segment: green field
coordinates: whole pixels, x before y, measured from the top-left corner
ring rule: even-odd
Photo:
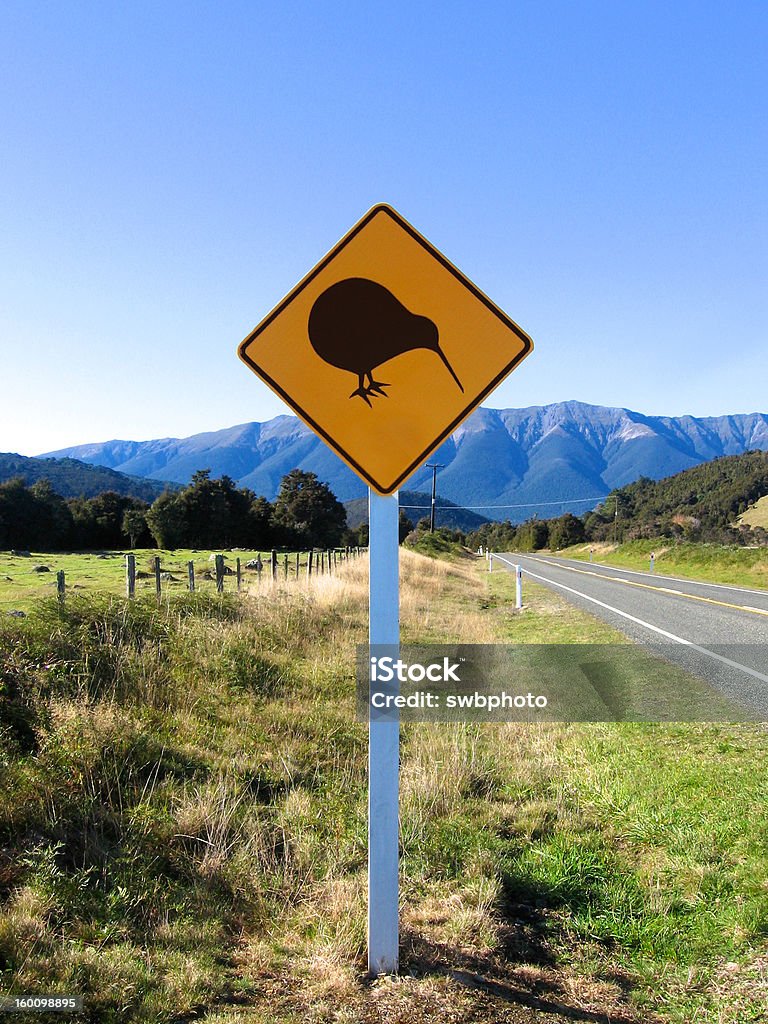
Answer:
[[[677,575],[694,579],[768,589],[768,547],[751,548],[692,542],[671,542],[662,538],[630,541],[619,545],[604,543],[583,543],[558,551],[559,556],[589,561],[589,547],[594,549],[594,561],[631,569],[648,570],[651,552],[655,553],[655,572],[667,575]]]
[[[765,801],[768,734],[761,726],[725,724],[409,725],[403,728],[401,781],[403,974],[372,983],[365,978],[367,727],[354,719],[354,647],[367,636],[366,559],[310,583],[263,587],[249,596],[173,595],[165,602],[74,595],[61,607],[53,600],[33,604],[27,619],[0,618],[0,989],[12,992],[73,992],[85,994],[87,1011],[80,1019],[95,1022],[258,1024],[457,1021],[463,1024],[523,1024],[537,1011],[552,1024],[604,1020],[690,1024],[756,1024],[764,1020],[768,955],[768,806]],[[438,560],[401,552],[403,641],[614,643],[619,635],[547,590],[528,583],[522,612],[512,608],[514,579],[469,556]]]
[[[125,552],[70,553],[49,553],[31,552],[29,557],[0,552],[0,612],[13,610],[30,611],[40,599],[56,593],[56,575],[59,570],[65,571],[66,593],[70,596],[97,594],[125,595],[126,591]],[[216,589],[214,572],[213,551],[141,549],[134,551],[137,572],[136,595],[155,595],[154,558],[160,556],[161,570],[174,578],[161,580],[162,594],[167,597],[188,591],[188,561],[194,561],[196,590],[202,593],[214,593]],[[243,585],[246,590],[271,581],[270,551],[224,551],[226,566],[234,572],[237,558],[241,560]],[[284,552],[278,553],[278,579],[296,579],[296,552],[287,553],[287,572]],[[246,562],[261,557],[264,566],[261,575],[254,569],[245,569]],[[300,577],[305,578],[307,566],[307,552],[300,552]],[[236,589],[235,575],[226,575],[225,591]],[[48,566],[49,572],[35,571],[38,566]]]

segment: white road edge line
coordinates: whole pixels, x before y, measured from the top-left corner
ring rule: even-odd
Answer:
[[[545,583],[565,590],[667,638],[756,678],[768,684],[768,676],[716,653],[689,640],[678,636],[577,590],[566,585],[525,570],[528,575]],[[491,554],[491,558],[495,558],[511,566],[515,564],[497,554]]]
[[[628,569],[603,563],[593,562],[583,562],[577,559],[565,559],[553,560],[529,555],[533,560],[552,565],[564,564],[572,562],[589,567],[608,569],[618,573],[624,573],[643,576],[656,580],[682,583],[686,584],[725,590],[729,590],[761,596],[768,596],[768,592],[755,588],[747,588],[685,578],[672,577],[662,574]]]
[[[528,554],[525,556],[535,562],[558,569],[575,572],[584,575],[590,575],[612,582],[619,582],[637,587],[641,587],[661,593],[683,596],[684,598],[717,604],[739,610],[746,610],[754,613],[768,616],[768,608],[764,609],[753,606],[739,605],[694,593],[664,586],[641,583],[627,579],[621,574],[624,570],[616,569],[614,574],[601,573],[591,569],[579,567],[570,560],[563,559],[555,561],[536,557]],[[654,578],[652,574],[632,573],[636,575],[645,575],[649,578]],[[662,577],[657,577],[659,581],[672,578]],[[740,588],[719,588],[735,590]],[[709,586],[718,586],[713,584],[705,584]]]

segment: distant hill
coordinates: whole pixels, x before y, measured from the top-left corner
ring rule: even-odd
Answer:
[[[754,413],[702,418],[649,416],[623,408],[603,407],[572,401],[550,405],[502,410],[478,408],[434,454],[431,460],[444,466],[437,475],[438,489],[444,498],[494,519],[521,521],[535,515],[545,519],[569,510],[579,515],[598,504],[606,494],[643,476],[656,480],[719,457],[768,448],[768,414]],[[285,474],[295,467],[315,472],[343,502],[366,496],[362,481],[317,437],[294,416],[282,415],[262,423],[249,423],[182,439],[170,438],[142,442],[116,441],[84,445],[47,454],[72,457],[142,477],[187,483],[196,469],[209,468],[215,477],[224,473],[272,501]],[[431,492],[431,471],[424,466],[407,482],[412,491]]]
[[[609,524],[613,521],[617,501],[622,531],[625,536],[629,533],[648,533],[674,520],[682,524],[696,522],[705,532],[730,526],[751,506],[768,494],[768,452],[754,451],[739,455],[719,458],[658,481],[643,478],[616,491],[595,513],[595,517],[602,516]]]
[[[9,453],[0,454],[0,483],[20,476],[28,486],[42,479],[48,479],[54,492],[64,497],[92,497],[106,491],[139,498],[150,503],[166,488],[164,483],[132,476],[98,465],[94,465],[71,458],[31,458]]]
[[[476,530],[484,523],[489,522],[486,518],[468,510],[462,509],[438,495],[436,499],[436,527],[445,526],[466,531]],[[400,506],[414,525],[422,518],[430,516],[431,492],[401,491],[399,495]],[[350,500],[344,503],[347,511],[347,524],[351,529],[368,520],[368,497]]]

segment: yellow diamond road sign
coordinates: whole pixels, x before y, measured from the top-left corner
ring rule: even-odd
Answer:
[[[392,208],[381,204],[370,210],[240,345],[238,354],[341,458],[379,494],[390,494],[404,482],[533,348],[532,339]]]

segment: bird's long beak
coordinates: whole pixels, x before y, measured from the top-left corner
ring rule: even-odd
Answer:
[[[463,394],[464,389],[455,372],[443,351],[439,346],[436,350],[440,356],[446,367],[448,369],[459,388]]]

